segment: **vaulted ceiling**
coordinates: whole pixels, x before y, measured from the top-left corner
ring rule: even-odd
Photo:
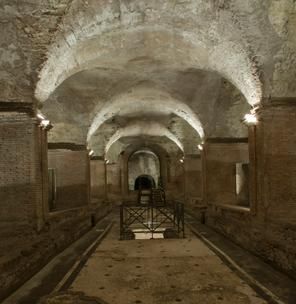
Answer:
[[[147,146],[156,144],[173,153],[198,154],[198,145],[208,137],[247,137],[247,130],[240,120],[252,107],[266,101],[269,96],[296,96],[296,40],[293,34],[296,24],[296,3],[291,0],[185,0],[100,0],[27,1],[5,0],[0,3],[1,26],[0,45],[1,68],[0,77],[1,98],[6,100],[31,101],[37,100],[42,111],[51,121],[54,126],[49,135],[49,141],[84,143],[98,155],[117,154],[130,144]]]

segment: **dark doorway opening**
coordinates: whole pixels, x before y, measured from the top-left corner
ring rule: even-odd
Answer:
[[[155,188],[155,181],[152,176],[148,175],[141,175],[136,178],[135,183],[134,189],[137,190],[146,189],[150,189]]]

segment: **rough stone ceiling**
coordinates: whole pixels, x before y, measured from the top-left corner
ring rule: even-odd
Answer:
[[[181,144],[184,148],[184,152],[189,154],[198,153],[197,144],[203,140],[204,134],[214,136],[217,128],[220,136],[245,136],[245,132],[241,131],[243,127],[240,120],[249,109],[248,104],[240,92],[227,81],[222,79],[216,73],[190,69],[183,71],[169,69],[164,71],[161,67],[150,66],[146,70],[144,65],[141,71],[119,71],[112,69],[97,69],[80,72],[66,80],[45,103],[43,111],[53,123],[54,127],[49,136],[49,141],[66,141],[82,143],[88,142],[89,146],[99,155],[103,155],[104,148],[114,133],[121,134],[119,130],[134,121],[138,121],[139,126],[142,122],[154,121],[163,125],[159,130],[164,127],[170,130]]]
[[[112,145],[107,154],[105,154],[105,159],[107,159],[111,162],[117,162],[120,154],[123,152],[127,153],[130,152],[134,152],[139,150],[148,149],[152,151],[159,156],[161,154],[165,156],[180,158],[183,156],[183,153],[172,141],[165,137],[156,137],[146,136],[144,137],[126,137],[119,140]]]
[[[15,28],[19,39],[10,38],[3,32],[5,39],[0,47],[1,65],[0,85],[2,97],[9,99],[14,91],[25,100],[29,97],[31,88],[35,87],[38,72],[39,81],[34,94],[40,102],[45,102],[43,111],[53,122],[54,128],[49,137],[51,141],[68,141],[88,144],[95,147],[100,155],[114,134],[121,134],[132,121],[153,121],[161,125],[160,129],[166,128],[182,144],[185,153],[197,153],[196,146],[206,136],[246,136],[246,130],[241,124],[240,119],[249,110],[247,102],[252,105],[259,103],[265,96],[296,96],[295,78],[296,74],[296,42],[294,34],[296,6],[292,0],[190,0],[186,1],[170,0],[101,0],[41,1],[37,4],[32,1],[4,1],[0,5],[0,13],[5,21],[3,30],[12,33]],[[9,46],[11,57],[2,52],[2,44],[4,50]],[[12,81],[17,73],[21,86]],[[18,41],[18,45],[9,44],[10,39]],[[118,145],[127,139],[118,138]]]
[[[44,101],[51,92],[70,75],[80,70],[89,63],[89,67],[94,68],[101,58],[101,66],[110,66],[110,60],[103,60],[109,45],[111,50],[117,48],[124,59],[124,53],[130,54],[129,59],[150,55],[168,60],[163,60],[170,66],[178,65],[184,67],[196,68],[195,63],[202,62],[204,58],[209,59],[204,65],[217,71],[230,80],[243,92],[249,101],[249,95],[253,98],[262,92],[263,96],[286,97],[296,96],[296,85],[294,80],[296,75],[296,57],[295,20],[296,6],[294,0],[190,0],[186,1],[170,0],[159,1],[153,0],[87,0],[42,0],[38,1],[18,0],[2,0],[0,4],[0,17],[1,21],[0,34],[0,98],[4,101],[20,101],[35,102],[33,97],[37,81],[41,77],[36,93],[37,98]],[[108,35],[121,36],[117,41],[108,39]],[[94,41],[94,47],[84,48],[90,41]],[[112,57],[116,53],[118,58],[118,51],[108,53]],[[156,47],[149,53],[151,43]],[[139,39],[133,39],[133,33]],[[179,42],[184,41],[184,47]],[[258,88],[253,90],[258,83]],[[130,39],[126,39],[130,33]]]
[[[94,66],[107,68],[112,66],[118,69],[124,69],[139,58],[148,57],[153,61],[179,69],[185,67],[217,71],[236,85],[251,104],[260,102],[262,95],[262,84],[259,78],[260,70],[264,71],[264,65],[272,60],[272,56],[277,50],[278,46],[276,34],[271,26],[268,14],[268,1],[251,0],[247,1],[211,1],[193,0],[184,2],[165,0],[167,1],[84,1],[75,1],[65,18],[55,42],[49,52],[49,58],[40,75],[41,78],[35,95],[41,100],[46,100],[52,91],[68,77],[78,72]],[[253,23],[249,21],[251,15]]]
[[[136,121],[120,129],[115,133],[111,137],[106,145],[105,149],[105,153],[107,153],[112,145],[117,141],[122,138],[129,137],[142,137],[146,136],[157,137],[165,137],[175,143],[183,153],[184,149],[183,145],[177,137],[162,124],[155,122],[140,121]]]

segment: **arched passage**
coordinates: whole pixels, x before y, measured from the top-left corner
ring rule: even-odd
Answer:
[[[122,197],[124,198],[128,197],[129,193],[128,169],[128,162],[130,158],[135,152],[143,150],[147,150],[153,153],[158,157],[159,161],[159,168],[160,172],[159,174],[162,187],[165,188],[169,180],[169,175],[168,173],[169,169],[168,164],[169,166],[169,156],[166,151],[162,146],[155,144],[142,143],[138,143],[136,146],[132,144],[126,147],[120,154],[119,160],[120,164],[121,172]]]
[[[116,133],[115,132],[106,145],[105,152],[107,154],[111,146],[122,137],[131,137],[152,136],[157,137],[162,136],[167,138],[177,145],[182,152],[184,150],[183,146],[179,139],[169,130],[162,124],[157,122],[151,122],[139,121],[128,125],[124,128],[119,129]]]
[[[137,177],[134,184],[134,190],[150,189],[155,188],[156,184],[154,178],[152,176],[148,175],[141,175]]]
[[[262,89],[258,74],[254,73],[256,66],[245,49],[243,40],[234,44],[230,38],[224,33],[223,40],[211,50],[213,40],[206,31],[197,33],[194,28],[199,28],[198,24],[184,34],[183,29],[172,28],[168,25],[159,26],[156,31],[154,25],[147,24],[143,26],[134,24],[131,29],[120,29],[105,32],[100,29],[90,37],[77,40],[69,47],[68,41],[60,41],[60,48],[53,46],[48,60],[40,75],[40,79],[36,91],[36,97],[43,102],[64,80],[78,72],[94,66],[107,67],[112,57],[113,65],[121,69],[136,63],[142,58],[148,58],[148,62],[160,63],[178,68],[190,67],[201,69],[216,71],[221,75],[228,79],[241,90],[250,104],[255,104],[260,102],[262,95]],[[236,32],[234,25],[229,22],[228,31],[232,33]],[[164,39],[173,47],[163,48]],[[241,65],[239,72],[235,65]],[[122,53],[118,57],[118,49]],[[145,44],[142,38],[145,34]],[[234,59],[237,64],[231,64]],[[223,61],[216,59],[223,57]],[[198,20],[195,15],[193,20]],[[111,42],[107,45],[105,41]],[[190,37],[189,40],[183,37]]]
[[[90,126],[87,137],[88,141],[93,135],[102,125],[102,124],[115,115],[129,115],[139,113],[146,113],[144,112],[163,114],[173,113],[186,121],[193,127],[201,139],[203,139],[205,134],[200,120],[196,113],[184,102],[173,97],[163,89],[159,88],[154,83],[142,83],[116,96],[102,107],[100,106],[96,111],[98,112],[94,118]],[[161,101],[162,107],[159,106]],[[129,106],[133,103],[133,107]]]
[[[128,162],[128,176],[129,190],[138,190],[143,181],[143,186],[149,186],[149,181],[147,183],[147,178],[142,180],[142,179],[138,177],[152,177],[148,179],[150,180],[151,184],[150,188],[154,187],[159,185],[160,179],[160,162],[158,157],[155,153],[148,149],[142,149],[135,152],[129,157]]]

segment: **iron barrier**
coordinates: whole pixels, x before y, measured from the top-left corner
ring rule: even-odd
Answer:
[[[136,231],[138,233],[151,233],[151,237],[153,240],[153,235],[157,233],[163,233],[165,238],[175,238],[185,237],[184,207],[184,204],[179,202],[167,202],[162,205],[149,204],[123,203],[120,207],[120,239],[133,239]]]

